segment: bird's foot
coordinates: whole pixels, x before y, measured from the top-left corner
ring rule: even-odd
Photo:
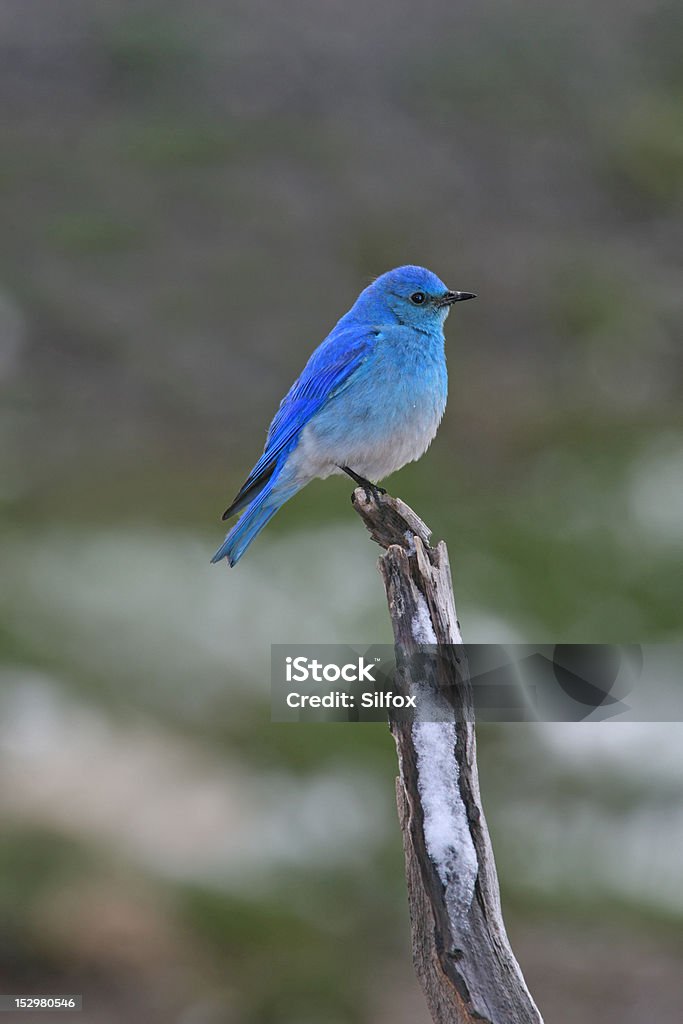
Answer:
[[[381,495],[385,495],[387,493],[385,489],[370,481],[358,474],[347,466],[338,466],[341,470],[354,480],[356,484],[364,489],[366,494],[366,500],[370,501],[371,495],[377,503]]]

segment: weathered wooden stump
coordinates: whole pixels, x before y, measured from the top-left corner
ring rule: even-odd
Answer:
[[[435,1024],[543,1024],[507,938],[501,912],[498,879],[479,791],[473,711],[469,672],[457,618],[447,550],[443,540],[434,548],[429,545],[431,531],[407,505],[395,498],[358,488],[354,492],[352,502],[374,539],[385,551],[379,561],[393,626],[399,679],[406,692],[416,693],[438,713],[410,723],[394,718],[390,723],[398,754],[397,803],[404,844],[414,963]],[[439,655],[428,660],[433,670],[422,675],[417,668],[426,645]]]

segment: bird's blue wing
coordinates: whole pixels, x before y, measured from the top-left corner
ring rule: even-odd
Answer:
[[[347,386],[355,372],[368,356],[379,333],[377,329],[355,327],[335,328],[312,355],[302,373],[282,401],[269,429],[264,450],[232,504],[223,515],[224,520],[243,509],[269,480],[278,464],[278,460],[293,446],[303,428],[323,404]]]

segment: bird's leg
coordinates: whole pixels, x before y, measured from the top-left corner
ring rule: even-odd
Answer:
[[[342,465],[338,467],[350,477],[354,480],[357,485],[363,487],[366,493],[366,497],[368,501],[371,494],[377,502],[379,500],[379,496],[387,493],[385,489],[369,481],[355,472],[347,466]]]

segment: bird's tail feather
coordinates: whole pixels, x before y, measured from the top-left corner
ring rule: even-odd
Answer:
[[[235,565],[255,538],[284,503],[300,489],[298,485],[277,486],[277,480],[272,478],[269,482],[243,513],[227,535],[224,542],[211,559],[212,564],[227,558],[231,567]]]

